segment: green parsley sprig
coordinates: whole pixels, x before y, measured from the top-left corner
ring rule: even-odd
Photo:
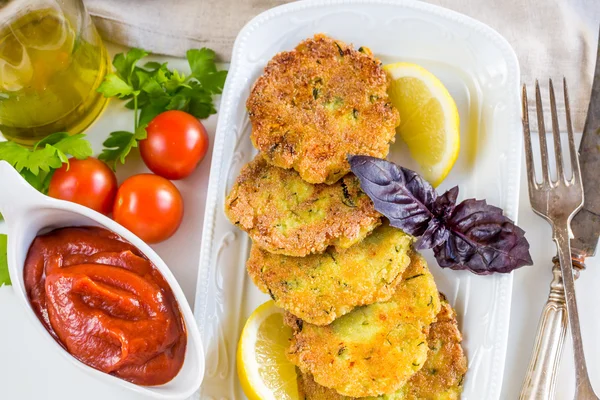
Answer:
[[[10,277],[8,272],[7,251],[7,236],[4,234],[0,234],[0,288],[4,285],[11,285]]]
[[[35,188],[43,193],[47,193],[48,188],[53,171],[61,167],[63,163],[69,164],[68,156],[70,155],[78,159],[84,159],[92,155],[93,152],[90,144],[85,138],[85,134],[70,135],[64,132],[59,132],[48,136],[35,144],[33,148],[28,148],[10,141],[0,142],[0,160],[4,160],[8,162]]]
[[[137,63],[150,54],[144,50],[134,48],[125,53],[119,53],[113,58],[114,73],[108,74],[98,89],[105,97],[115,97],[128,101],[124,106],[134,111],[134,128],[133,132],[123,131],[112,132],[103,144],[104,148],[99,158],[116,168],[118,161],[123,165],[131,149],[138,146],[138,141],[146,138],[146,126],[157,115],[168,110],[181,110],[189,113],[202,120],[216,112],[212,97],[216,94],[221,94],[228,71],[217,69],[214,51],[206,48],[189,50],[186,54],[191,72],[188,77],[174,69],[169,69],[167,63],[147,62],[141,68]]]

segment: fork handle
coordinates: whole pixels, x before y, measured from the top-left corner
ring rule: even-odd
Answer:
[[[576,384],[575,397],[576,400],[599,400],[592,388],[587,369],[583,346],[575,291],[573,267],[571,256],[569,222],[561,226],[554,226],[553,233],[553,238],[557,245],[558,251],[558,257],[560,262],[566,301],[568,319],[572,338],[575,367]]]
[[[567,315],[563,283],[558,257],[553,258],[554,265],[552,269],[553,279],[550,285],[550,291],[548,299],[543,309],[538,328],[533,352],[520,395],[519,400],[553,400],[557,373],[567,329]]]

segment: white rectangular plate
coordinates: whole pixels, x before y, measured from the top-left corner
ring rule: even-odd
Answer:
[[[456,165],[439,191],[460,184],[460,198],[475,197],[501,207],[510,218],[516,219],[518,207],[521,146],[519,96],[519,66],[513,50],[500,35],[482,23],[448,10],[421,2],[380,0],[322,0],[293,3],[275,8],[256,17],[243,28],[236,40],[229,74],[222,99],[212,162],[200,260],[195,313],[206,349],[206,373],[200,395],[202,399],[243,399],[235,368],[235,356],[238,337],[245,321],[254,308],[269,298],[254,287],[244,270],[250,242],[248,236],[229,223],[223,211],[224,199],[243,165],[250,161],[255,153],[249,137],[250,129],[245,103],[252,85],[270,59],[278,52],[292,49],[302,40],[321,32],[346,42],[369,47],[385,63],[397,61],[416,62],[429,69],[443,81],[456,101],[461,119],[461,151]],[[511,298],[512,275],[477,276],[463,271],[441,270],[430,252],[425,252],[440,290],[445,293],[457,311],[469,362],[469,370],[465,382],[463,399],[499,399],[504,368]],[[389,159],[413,168],[399,139],[392,147]]]

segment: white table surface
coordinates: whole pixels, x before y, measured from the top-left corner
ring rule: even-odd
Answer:
[[[10,287],[1,287],[0,292],[0,399],[13,400],[39,400],[43,399],[62,400],[137,400],[145,397],[120,389],[116,389],[93,379],[49,348],[22,312],[23,308]],[[551,259],[556,252],[551,236],[549,225],[533,213],[529,206],[523,160],[519,216],[519,225],[526,231],[535,265],[515,271],[509,338],[502,399],[517,399],[523,377],[527,368],[541,310],[547,297],[551,276]],[[216,116],[204,121],[211,140],[209,152],[199,167],[190,177],[175,183],[182,193],[185,204],[184,222],[174,237],[153,247],[170,267],[183,289],[190,304],[194,304],[195,289],[205,201],[213,139],[216,125]],[[577,283],[580,314],[590,376],[598,393],[600,393],[600,345],[595,340],[600,334],[600,307],[594,301],[596,286],[600,284],[600,256],[587,260],[587,269]],[[131,129],[133,115],[122,111],[123,102],[112,101],[99,121],[87,132],[96,150],[111,130]],[[574,372],[570,338],[566,340],[557,386],[556,400],[572,399],[574,390]],[[132,174],[148,172],[136,153],[118,171],[119,182]],[[187,71],[184,60],[166,59],[172,67]],[[119,47],[109,46],[110,54],[123,50]],[[5,229],[0,222],[0,233]]]

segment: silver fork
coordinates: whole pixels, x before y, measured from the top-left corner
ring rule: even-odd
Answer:
[[[578,154],[574,142],[566,80],[563,79],[566,120],[572,172],[572,178],[567,180],[565,176],[557,109],[552,79],[549,81],[553,136],[556,161],[557,181],[551,181],[542,103],[539,85],[536,79],[536,103],[542,170],[542,183],[536,181],[530,130],[526,86],[524,85],[522,94],[523,124],[528,182],[530,202],[532,210],[552,224],[553,238],[557,246],[558,256],[562,273],[568,316],[572,338],[576,377],[575,399],[599,400],[594,392],[589,379],[583,348],[574,283],[574,275],[571,257],[570,242],[572,235],[570,224],[573,217],[583,205],[584,199]]]

